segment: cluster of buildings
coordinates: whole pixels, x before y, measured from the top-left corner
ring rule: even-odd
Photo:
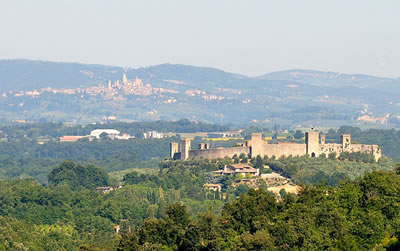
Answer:
[[[91,131],[89,135],[81,136],[63,136],[58,139],[62,142],[75,142],[82,139],[86,138],[90,141],[93,141],[95,139],[100,139],[103,137],[107,137],[113,140],[126,140],[131,139],[136,137],[132,136],[126,133],[121,133],[120,131],[113,129],[97,129],[92,131]],[[143,134],[143,138],[146,139],[161,139],[167,137],[168,135],[161,132],[155,131],[149,131],[144,133]]]
[[[164,134],[164,133],[156,131],[149,131],[145,133],[143,133],[144,140],[145,139],[159,139],[167,137],[168,136]]]
[[[218,170],[213,172],[214,175],[234,175],[239,174],[245,176],[250,175],[248,176],[256,177],[254,176],[259,176],[259,169],[257,169],[247,164],[232,164],[230,165],[226,165],[223,170]]]
[[[237,177],[239,174],[241,178],[238,179],[233,182],[232,185],[234,188],[236,185],[237,181],[246,182],[252,182],[256,180],[254,178],[259,176],[260,174],[259,169],[257,169],[248,164],[245,164],[241,163],[239,164],[234,164],[226,165],[223,170],[221,170],[213,171],[213,175],[216,176],[224,176],[224,175]],[[221,191],[222,185],[218,184],[207,183],[203,185],[203,188],[207,190],[217,191]]]
[[[261,180],[265,181],[265,185],[269,188],[288,185],[290,183],[290,179],[282,176],[278,173],[273,173],[261,174],[259,169],[255,168],[248,164],[241,163],[239,164],[234,164],[226,165],[223,170],[218,170],[213,172],[213,176],[235,176],[236,179],[232,182],[231,186],[235,188],[243,184],[248,186],[248,187],[257,189],[259,186]],[[214,191],[221,191],[223,185],[219,184],[207,183],[203,185],[203,189]],[[267,165],[265,168],[269,168]]]
[[[90,141],[92,141],[95,139],[99,139],[104,136],[109,138],[113,140],[117,139],[118,140],[126,140],[131,139],[136,137],[132,136],[126,133],[121,134],[120,131],[113,129],[97,129],[92,131],[91,131],[89,135],[83,136],[63,136],[58,139],[62,142],[75,142],[82,139],[86,138]]]
[[[373,117],[368,115],[364,115],[357,118],[357,121],[364,122],[379,124],[386,124],[388,123],[388,119],[390,116],[390,114],[386,114],[385,116],[379,117]]]
[[[105,97],[109,98],[122,95],[133,95],[146,96],[154,94],[171,93],[178,93],[178,91],[172,89],[160,88],[154,88],[149,84],[144,84],[140,78],[136,78],[135,80],[128,80],[128,79],[125,73],[123,73],[122,82],[119,80],[112,82],[111,80],[106,84],[101,84],[94,86],[90,86],[86,88],[53,88],[49,87],[43,88],[39,90],[27,91],[19,91],[14,93],[13,91],[6,92],[1,95],[4,97],[11,95],[18,97],[27,96],[36,97],[40,95],[45,92],[56,94],[58,93],[70,95],[80,94],[97,95],[101,95]]]

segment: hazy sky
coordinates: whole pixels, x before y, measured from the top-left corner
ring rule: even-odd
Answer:
[[[351,73],[363,73],[383,76],[400,77],[400,0],[394,0],[273,0],[141,0],[0,0],[0,59],[19,58],[88,63],[138,67],[164,63],[175,63],[215,67],[228,71],[250,75],[259,75],[273,71],[294,68],[313,69]]]

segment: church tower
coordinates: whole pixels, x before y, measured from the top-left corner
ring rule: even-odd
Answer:
[[[123,84],[129,83],[128,82],[128,81],[125,71],[123,74],[123,81],[122,79]]]

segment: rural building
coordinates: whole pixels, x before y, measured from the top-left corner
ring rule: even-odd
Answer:
[[[112,138],[113,140],[116,136],[120,135],[120,131],[113,129],[97,129],[92,131],[91,130],[90,136],[99,139],[101,134],[106,133],[108,137]]]
[[[162,132],[154,131],[149,131],[145,133],[143,133],[144,140],[145,139],[160,139],[165,137],[165,136]]]
[[[96,187],[95,190],[99,192],[108,193],[112,191],[118,190],[119,189],[123,187],[120,185],[112,187],[106,186],[108,187]]]
[[[245,176],[246,175],[255,176],[259,176],[259,169],[256,169],[251,166],[247,164],[229,164],[231,165],[226,165],[223,170],[214,171],[213,173],[217,175],[232,175],[241,174]]]
[[[60,142],[75,142],[79,140],[88,137],[86,136],[61,136],[63,137],[59,137]]]

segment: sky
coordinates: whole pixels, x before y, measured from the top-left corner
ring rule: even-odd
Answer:
[[[213,67],[232,72],[253,76],[286,69],[310,69],[335,72],[368,74],[389,77],[400,77],[400,1],[396,0],[254,0],[93,0],[0,0],[0,59],[11,59],[20,58],[38,60],[102,64],[136,68],[140,67],[166,63]]]

